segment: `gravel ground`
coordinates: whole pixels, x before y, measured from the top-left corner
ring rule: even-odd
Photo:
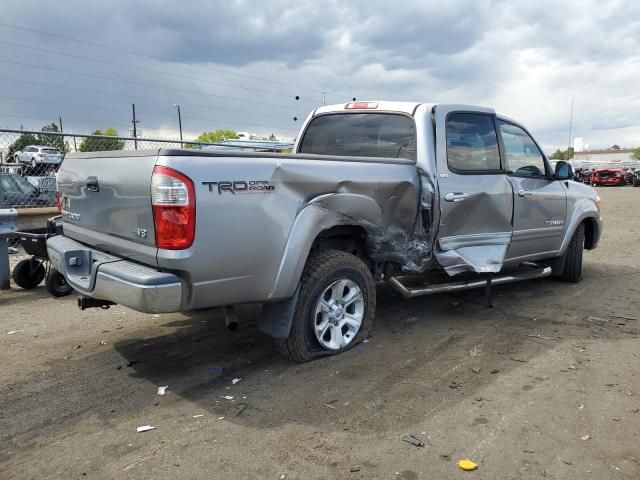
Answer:
[[[257,332],[258,305],[238,308],[242,323],[238,332],[227,332],[219,310],[148,316],[118,306],[107,310],[79,312],[72,297],[53,299],[44,290],[0,292],[0,478],[147,478],[387,479],[582,479],[640,479],[640,311],[638,307],[640,256],[638,247],[640,188],[601,188],[606,227],[599,249],[585,254],[584,280],[575,286],[546,279],[494,287],[495,309],[484,308],[481,290],[405,300],[381,288],[376,323],[369,341],[345,354],[302,365],[290,364],[276,355],[268,339]],[[464,457],[479,464],[475,472],[462,472],[455,464]],[[401,439],[412,434],[425,444],[422,448]],[[152,425],[157,429],[137,434],[136,426]],[[169,385],[165,396],[156,395],[160,385]]]

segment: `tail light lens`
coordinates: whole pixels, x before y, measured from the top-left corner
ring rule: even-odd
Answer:
[[[58,214],[60,214],[62,210],[61,205],[61,199],[60,192],[58,191],[54,192],[56,193],[57,209]]]
[[[184,249],[190,247],[194,241],[195,231],[195,191],[193,183],[186,175],[164,166],[156,166],[153,172],[151,184],[151,193],[155,232],[155,243],[158,248],[174,250]]]

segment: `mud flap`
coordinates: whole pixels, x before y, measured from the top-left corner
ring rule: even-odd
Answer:
[[[277,302],[270,302],[263,305],[262,315],[259,322],[259,330],[264,333],[274,338],[287,338],[290,333],[294,315],[299,295],[300,285],[298,285],[293,296],[286,300]]]

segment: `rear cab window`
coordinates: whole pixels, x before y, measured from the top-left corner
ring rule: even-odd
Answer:
[[[449,169],[455,173],[464,174],[486,174],[502,172],[502,168],[497,136],[492,115],[479,113],[452,113],[446,118],[447,160]]]
[[[321,115],[313,118],[307,127],[301,142],[298,153],[350,157],[369,157],[416,160],[416,128],[413,119],[403,114],[385,113],[336,113]]]

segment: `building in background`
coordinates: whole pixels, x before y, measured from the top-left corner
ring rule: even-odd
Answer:
[[[581,151],[575,149],[573,160],[578,160],[594,162],[631,162],[635,160],[632,157],[634,149],[609,149],[589,150],[585,149]]]

